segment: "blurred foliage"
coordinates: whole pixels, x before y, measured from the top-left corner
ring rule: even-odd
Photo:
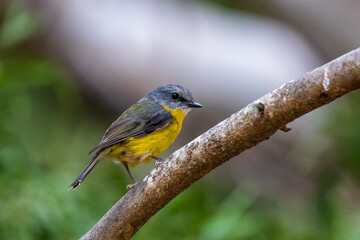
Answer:
[[[221,8],[225,10],[245,12],[264,17],[271,18],[276,18],[276,14],[274,14],[274,8],[270,2],[259,0],[244,0],[240,1],[236,0],[226,0],[228,1],[220,0],[196,0],[202,4],[211,5],[217,8]]]
[[[360,117],[360,109],[359,107],[360,97],[359,91],[350,94],[345,98],[341,99],[341,104],[336,104],[336,107],[332,108],[332,111],[328,111],[327,118],[323,120],[327,122],[327,131],[335,140],[332,158],[337,169],[342,169],[350,173],[352,177],[356,179],[357,183],[360,183],[360,162],[359,158],[360,154],[360,124],[358,124]]]
[[[2,17],[4,20],[1,25],[0,46],[1,50],[3,48],[10,47],[23,40],[30,36],[35,30],[37,26],[34,20],[28,13],[28,12],[23,10],[22,6],[15,3],[11,4],[8,3],[8,7],[6,6],[7,2],[5,0],[2,4],[2,9],[5,11]]]
[[[74,239],[83,235],[126,191],[125,187],[129,180],[125,170],[110,163],[101,164],[80,188],[75,191],[67,191],[68,186],[87,163],[90,157],[85,154],[97,143],[112,119],[103,111],[83,96],[66,70],[34,48],[24,43],[36,33],[36,22],[19,7],[11,5],[2,19],[0,34],[1,44],[0,51],[0,209],[0,239]],[[135,235],[133,239],[198,239],[289,240],[341,240],[360,239],[360,220],[359,209],[354,201],[337,193],[343,175],[350,175],[358,186],[360,173],[360,126],[358,122],[360,111],[358,105],[360,98],[358,93],[346,98],[344,104],[334,106],[327,114],[325,128],[329,135],[335,137],[334,147],[326,156],[327,160],[317,173],[315,181],[314,198],[295,209],[266,198],[255,189],[245,184],[236,186],[227,178],[216,171],[198,182],[175,199],[155,216]],[[345,183],[347,188],[343,192],[352,192],[355,187]]]

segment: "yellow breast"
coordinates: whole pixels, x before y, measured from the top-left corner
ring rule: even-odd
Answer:
[[[125,151],[128,153],[122,157],[116,157],[121,161],[128,162],[130,166],[134,167],[142,162],[149,162],[155,159],[148,157],[150,155],[157,156],[164,152],[175,140],[179,133],[180,133],[183,121],[186,115],[186,113],[178,109],[173,110],[163,106],[166,110],[170,112],[173,118],[170,124],[162,129],[160,129],[144,137],[138,138],[133,137],[128,139],[123,142],[121,149],[117,149],[114,153],[115,155],[121,151]]]

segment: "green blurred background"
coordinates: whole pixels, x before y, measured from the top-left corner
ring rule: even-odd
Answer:
[[[107,127],[127,105],[115,111],[100,98],[93,98],[77,80],[73,71],[39,45],[42,36],[41,23],[29,9],[19,4],[1,4],[0,21],[0,224],[0,239],[75,239],[80,237],[94,225],[116,201],[124,195],[129,179],[121,165],[117,166],[109,161],[100,165],[76,191],[66,191],[69,185],[89,161],[88,151],[98,143]],[[313,124],[318,126],[316,134],[325,134],[332,144],[319,154],[310,149],[317,148],[317,144],[297,146],[291,154],[300,155],[308,150],[312,163],[294,162],[293,167],[299,169],[312,182],[308,198],[297,201],[286,196],[282,189],[266,189],[279,197],[270,197],[249,181],[237,181],[230,177],[230,170],[221,167],[199,181],[175,199],[155,216],[135,235],[133,239],[208,239],[285,240],[289,239],[310,240],[341,240],[360,239],[360,210],[359,206],[360,154],[360,110],[359,106],[360,96],[357,92],[347,96],[325,108]],[[251,4],[241,4],[234,1],[225,3],[218,1],[210,4],[226,9],[247,11],[266,16],[269,12],[267,8],[255,7]],[[150,164],[133,171],[137,179],[141,179],[154,165]],[[185,138],[176,147],[192,139]],[[190,127],[190,121],[185,123],[184,128]],[[198,133],[207,130],[203,127]]]

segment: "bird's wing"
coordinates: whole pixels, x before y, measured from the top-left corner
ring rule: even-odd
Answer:
[[[140,102],[142,103],[137,103],[132,106],[127,110],[108,128],[103,137],[99,145],[93,149],[90,153],[94,152],[98,152],[104,149],[127,139],[131,137],[140,137],[145,136],[165,127],[170,124],[173,118],[171,114],[159,105],[152,103],[148,103]]]

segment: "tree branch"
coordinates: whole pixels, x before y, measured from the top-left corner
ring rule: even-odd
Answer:
[[[267,139],[279,129],[286,129],[286,124],[307,113],[330,102],[339,97],[360,87],[360,48],[359,48],[286,84],[267,94],[229,117],[172,154],[163,164],[153,170],[141,181],[118,201],[85,236],[80,239],[129,239],[157,212],[175,197],[199,179],[215,168],[229,160],[233,157]]]

